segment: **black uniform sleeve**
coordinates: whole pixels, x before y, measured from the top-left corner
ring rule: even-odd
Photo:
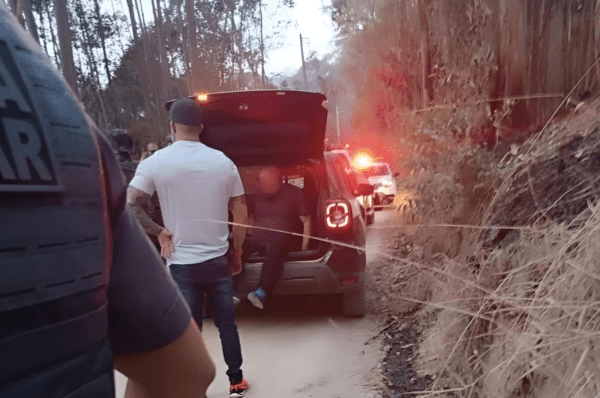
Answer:
[[[109,289],[109,335],[113,352],[118,355],[148,352],[165,346],[181,336],[191,321],[190,312],[184,300],[155,249],[130,210],[126,208],[119,218],[115,231],[113,260]]]
[[[132,213],[125,204],[125,193],[126,187],[123,176],[108,144],[102,135],[97,134],[101,153],[110,215],[113,233],[113,261],[109,285],[109,336],[113,353],[117,355],[141,353],[155,350],[172,342],[182,335],[189,324],[191,319],[190,311],[161,259]]]

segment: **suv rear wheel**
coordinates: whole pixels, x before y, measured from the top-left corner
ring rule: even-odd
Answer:
[[[364,317],[366,310],[366,295],[364,279],[355,290],[349,291],[343,294],[343,315],[350,317]]]

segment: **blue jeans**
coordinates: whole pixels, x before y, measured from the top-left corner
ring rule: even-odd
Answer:
[[[242,362],[241,346],[237,328],[234,317],[234,305],[233,298],[234,292],[233,281],[227,257],[221,256],[202,263],[192,264],[172,264],[170,268],[171,274],[191,309],[192,315],[199,327],[202,328],[204,301],[205,295],[213,312],[214,322],[219,331],[225,361],[228,366],[227,374],[231,383],[238,383],[243,377],[241,368]]]

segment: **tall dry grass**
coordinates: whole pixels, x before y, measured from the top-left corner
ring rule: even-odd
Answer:
[[[574,230],[564,225],[552,225],[539,232],[521,231],[518,240],[508,247],[496,249],[478,263],[469,264],[448,260],[444,266],[446,272],[456,275],[461,278],[438,278],[432,306],[441,308],[436,325],[430,330],[421,350],[421,365],[428,371],[440,376],[426,395],[434,396],[452,391],[452,397],[569,397],[578,398],[597,397],[600,393],[600,215],[600,205],[590,206],[587,220]],[[473,282],[466,285],[460,279]]]
[[[501,245],[492,249],[482,248],[479,239],[482,231],[492,227],[480,223],[504,172],[495,168],[495,161],[481,151],[459,149],[446,157],[436,159],[435,166],[428,162],[405,182],[405,187],[414,195],[416,204],[405,205],[402,225],[412,224],[414,246],[421,249],[422,256],[411,259],[421,264],[428,281],[428,309],[436,312],[436,324],[426,332],[419,353],[418,368],[436,378],[429,389],[415,395],[425,397],[514,398],[589,398],[600,397],[600,204],[591,203],[570,225],[550,222],[530,228],[515,228]],[[595,190],[590,187],[590,199]]]

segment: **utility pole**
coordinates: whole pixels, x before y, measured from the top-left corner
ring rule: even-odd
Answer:
[[[342,140],[341,136],[340,123],[339,116],[340,114],[338,105],[336,103],[336,108],[335,106],[336,112],[337,131],[338,144],[341,146],[342,146]]]
[[[300,43],[301,49],[302,65],[303,73],[304,85],[304,89],[307,90],[308,88],[307,80],[306,67],[304,56],[303,47],[303,41],[302,34],[300,34]]]

